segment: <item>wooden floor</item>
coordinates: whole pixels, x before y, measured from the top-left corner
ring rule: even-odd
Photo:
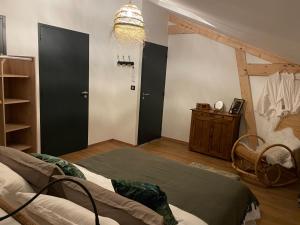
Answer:
[[[300,185],[299,183],[283,188],[268,189],[252,184],[244,182],[257,197],[261,205],[262,219],[256,224],[261,225],[300,225],[300,209],[297,204],[297,197],[300,192]],[[154,153],[157,155],[170,159],[182,162],[182,163],[189,164],[192,162],[197,162],[220,169],[235,172],[231,167],[230,163],[225,161],[206,156],[201,154],[189,151],[186,144],[164,139],[160,139],[138,147],[142,149],[142,150]],[[91,146],[87,149],[77,152],[62,156],[65,159],[74,162],[92,156],[96,154],[105,152],[122,147],[127,147],[129,145],[112,140]]]

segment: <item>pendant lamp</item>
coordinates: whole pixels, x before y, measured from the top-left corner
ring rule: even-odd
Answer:
[[[128,42],[126,41],[133,42],[139,42],[143,43],[145,40],[145,35],[144,22],[142,14],[138,7],[134,4],[130,2],[119,9],[115,15],[114,22],[114,34],[117,40]]]

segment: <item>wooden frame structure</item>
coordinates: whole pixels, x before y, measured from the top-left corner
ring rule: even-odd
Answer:
[[[235,38],[227,36],[218,32],[215,30],[204,25],[187,20],[174,15],[170,15],[169,20],[173,25],[169,26],[169,35],[182,34],[198,34],[231,47],[235,49],[241,90],[241,95],[245,102],[246,133],[249,134],[257,135],[256,123],[255,119],[252,94],[249,76],[267,76],[284,70],[288,72],[295,73],[300,72],[300,65],[293,63],[286,59],[263,49],[261,49],[243,42]],[[270,62],[270,64],[248,64],[246,58],[246,52],[257,57]],[[298,125],[300,123],[300,115],[293,116],[293,124],[296,120]],[[282,123],[284,128],[286,124],[292,124],[288,118]],[[294,129],[295,135],[300,139],[300,131]],[[258,140],[254,139],[251,144],[256,144]]]

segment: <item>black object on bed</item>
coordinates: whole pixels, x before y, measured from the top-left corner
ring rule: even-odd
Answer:
[[[91,171],[111,179],[121,179],[151,183],[159,186],[168,196],[169,203],[182,209],[200,218],[210,225],[241,225],[244,220],[246,213],[250,211],[252,203],[257,207],[259,204],[256,198],[248,188],[238,181],[207,171],[191,167],[147,153],[141,150],[135,149],[119,149],[106,153],[97,155],[87,159],[79,161],[77,164],[83,166]]]

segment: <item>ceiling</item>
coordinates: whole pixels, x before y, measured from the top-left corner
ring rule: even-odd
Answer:
[[[249,1],[243,0],[149,0],[169,10],[190,18],[196,21],[213,27],[220,32],[239,39],[245,42],[264,49],[279,55],[295,63],[300,63],[300,0],[253,0]]]

